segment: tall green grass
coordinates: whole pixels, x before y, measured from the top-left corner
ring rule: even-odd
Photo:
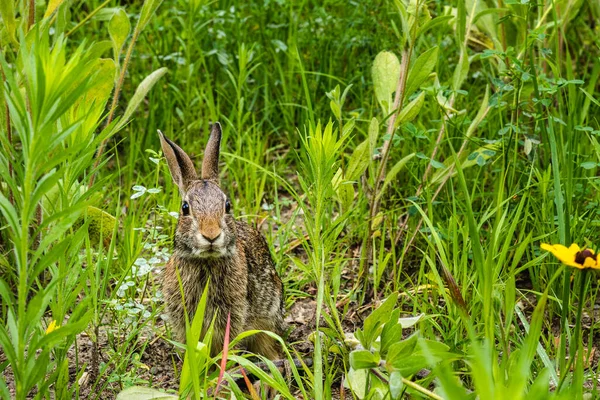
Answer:
[[[481,397],[581,398],[584,392],[596,399],[597,365],[584,362],[596,347],[597,320],[582,325],[580,314],[593,316],[598,286],[592,274],[575,274],[544,256],[539,242],[586,245],[597,250],[600,88],[600,43],[595,23],[600,17],[600,7],[594,2],[435,1],[312,2],[168,1],[127,2],[90,0],[81,5],[69,2],[43,4],[20,1],[1,2],[0,201],[0,342],[6,362],[1,363],[0,394],[9,399],[7,378],[16,383],[12,397],[74,398],[83,390],[98,399],[135,385],[153,386],[137,377],[143,369],[133,355],[146,352],[148,331],[169,341],[171,332],[161,323],[160,276],[151,271],[167,259],[179,204],[164,173],[155,133],[160,128],[199,159],[208,122],[222,121],[225,189],[233,199],[237,217],[246,219],[264,231],[286,286],[288,307],[313,296],[316,304],[311,353],[296,356],[313,358],[313,366],[287,380],[276,373],[261,376],[289,399],[297,386],[305,398],[330,398],[340,387],[360,398]],[[219,360],[189,354],[179,392],[201,397],[217,385]],[[67,355],[82,331],[96,346],[89,366]],[[253,361],[231,353],[227,366],[242,365],[258,374]],[[390,357],[390,339],[409,367]],[[408,329],[402,317],[423,315]],[[231,390],[242,396],[235,380],[227,375]],[[386,319],[371,311],[382,305]],[[46,334],[52,320],[61,327]],[[429,369],[427,377],[410,366]]]

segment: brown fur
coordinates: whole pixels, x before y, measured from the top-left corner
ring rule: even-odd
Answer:
[[[283,293],[283,285],[275,269],[267,243],[260,233],[244,222],[235,220],[233,216],[225,212],[227,198],[218,185],[218,160],[221,129],[217,122],[213,127],[204,157],[201,181],[190,170],[191,161],[185,152],[160,133],[161,143],[174,182],[179,186],[183,201],[188,203],[189,215],[180,214],[174,242],[174,251],[166,266],[163,287],[166,307],[176,338],[182,342],[185,338],[185,311],[192,320],[207,281],[210,281],[203,324],[204,332],[215,318],[211,347],[211,355],[218,354],[222,349],[227,318],[230,314],[230,340],[245,330],[269,330],[281,336],[285,331]],[[280,349],[277,341],[262,333],[247,338],[242,344],[247,350],[274,359],[280,357]],[[180,288],[178,274],[183,288],[183,299]]]

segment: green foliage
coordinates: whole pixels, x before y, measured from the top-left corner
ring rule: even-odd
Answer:
[[[595,2],[467,1],[384,0],[355,2],[212,2],[179,0],[134,2],[91,0],[83,5],[65,1],[36,2],[4,0],[0,2],[0,343],[0,398],[92,398],[142,396],[205,396],[217,386],[221,357],[210,358],[202,341],[198,318],[190,322],[186,344],[173,343],[161,318],[160,269],[169,256],[179,204],[161,171],[164,167],[155,133],[159,128],[200,159],[208,123],[218,120],[223,124],[223,184],[238,218],[244,218],[264,232],[285,285],[287,309],[315,300],[315,326],[303,327],[300,348],[315,351],[296,355],[296,342],[284,346],[285,358],[312,358],[312,367],[293,368],[291,381],[265,359],[269,373],[258,367],[256,358],[231,350],[227,358],[226,386],[214,397],[243,396],[235,369],[242,365],[287,399],[301,391],[303,398],[334,398],[342,380],[357,398],[597,398],[598,367],[588,356],[597,351],[595,306],[598,288],[591,274],[572,274],[539,251],[540,241],[598,248],[600,63],[596,21],[600,19],[600,7]],[[166,388],[150,373],[156,344],[174,348],[165,368],[180,385]],[[73,355],[77,338],[92,341],[87,360]],[[230,339],[234,345],[255,331]],[[177,351],[187,352],[181,363]]]

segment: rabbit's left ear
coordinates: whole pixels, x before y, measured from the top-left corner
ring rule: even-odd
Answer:
[[[173,181],[179,188],[182,195],[186,192],[189,183],[197,179],[197,175],[192,161],[188,155],[176,144],[169,139],[159,130],[158,132],[161,143],[161,146],[167,162]]]
[[[219,165],[220,145],[222,133],[220,122],[215,122],[212,126],[209,140],[206,146],[202,167],[201,175],[202,179],[211,180],[218,182],[219,180]]]

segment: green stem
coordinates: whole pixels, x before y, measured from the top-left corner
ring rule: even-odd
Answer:
[[[585,302],[585,298],[588,275],[588,270],[584,268],[581,272],[577,313],[576,320],[575,331],[572,337],[569,350],[569,358],[567,364],[563,370],[561,367],[561,377],[560,382],[557,388],[557,392],[559,392],[562,385],[565,381],[576,357],[579,359],[582,355],[582,343],[581,324],[583,307]],[[571,274],[564,274],[569,278]]]

